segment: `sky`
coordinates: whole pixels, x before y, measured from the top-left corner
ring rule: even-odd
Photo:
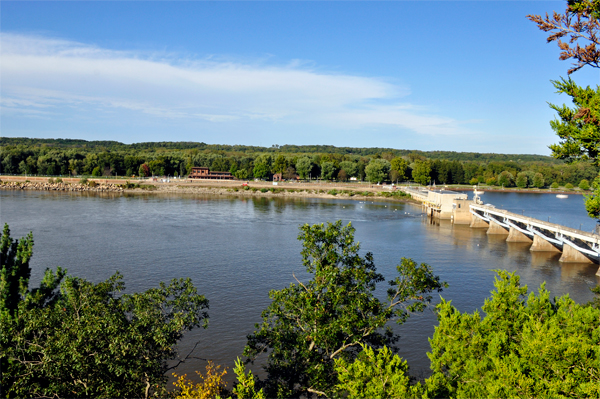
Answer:
[[[569,97],[556,94],[551,81],[566,77],[571,61],[560,61],[556,43],[546,44],[546,36],[525,15],[565,10],[566,1],[269,1],[263,2],[241,1],[94,1],[1,1],[0,8],[0,128],[2,137],[68,138],[125,142],[178,141],[269,146],[289,144],[503,153],[551,154],[547,146],[558,141],[548,122],[556,116],[547,103],[569,103]],[[587,67],[571,75],[579,85],[596,87],[600,82],[599,70]]]

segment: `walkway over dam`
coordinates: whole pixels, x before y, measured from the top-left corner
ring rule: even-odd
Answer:
[[[443,191],[443,194],[412,188],[401,188],[415,199],[422,203],[425,213],[429,216],[442,219],[451,219],[454,224],[469,224],[471,228],[486,228],[488,235],[507,235],[506,242],[516,242],[531,243],[530,251],[561,253],[560,262],[571,263],[600,263],[600,235],[583,231],[544,221],[496,208],[492,205],[482,203],[476,193],[473,201],[465,199],[465,194]],[[600,276],[600,267],[596,274]]]

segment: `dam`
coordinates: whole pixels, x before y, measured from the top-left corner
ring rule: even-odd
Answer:
[[[530,251],[537,252],[552,252],[561,253],[560,262],[569,263],[587,263],[600,264],[600,235],[579,230],[499,209],[490,204],[484,204],[480,199],[476,190],[473,200],[468,200],[466,194],[445,190],[430,190],[412,187],[403,187],[402,190],[421,203],[425,214],[432,218],[449,219],[455,224],[469,224],[470,228],[485,229],[488,235],[506,235],[506,242],[522,242],[531,244]],[[596,274],[600,276],[600,267]]]

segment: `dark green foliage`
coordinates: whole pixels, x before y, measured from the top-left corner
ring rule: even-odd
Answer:
[[[588,303],[588,305],[600,310],[600,285],[590,289],[595,295],[593,300]]]
[[[483,306],[484,318],[477,311],[473,314],[461,313],[448,302],[444,301],[438,306],[439,325],[430,341],[432,350],[429,354],[433,375],[425,382],[429,397],[495,397],[552,397],[600,397],[600,369],[597,362],[600,357],[600,310],[579,305],[566,296],[551,301],[548,291],[542,285],[537,296],[532,293],[526,298],[527,286],[520,287],[519,277],[512,273],[498,271],[499,277],[495,283],[496,290]]]
[[[0,311],[7,312],[12,316],[16,311],[19,303],[27,291],[31,271],[29,264],[32,255],[33,241],[32,232],[20,240],[11,240],[9,225],[5,223],[0,240]]]
[[[54,272],[47,270],[39,288],[28,290],[29,269],[26,264],[31,256],[31,235],[17,243],[16,250],[4,251],[5,243],[11,243],[7,226],[2,234],[2,286],[3,300],[0,304],[0,322],[1,376],[2,396],[15,397],[96,397],[101,398],[163,396],[166,392],[167,361],[176,357],[175,345],[185,331],[206,324],[208,301],[198,293],[189,279],[174,280],[168,285],[163,283],[157,288],[135,294],[120,294],[125,287],[120,274],[116,274],[106,281],[95,284],[80,278],[67,276],[65,271],[59,268]],[[15,265],[19,265],[21,271],[14,274]],[[6,245],[14,249],[14,243]]]
[[[559,93],[564,93],[570,96],[575,108],[570,108],[565,105],[559,106],[551,104],[550,107],[557,112],[559,118],[550,122],[551,126],[560,139],[560,143],[551,145],[552,155],[557,158],[572,162],[581,160],[590,161],[600,167],[600,88],[593,89],[589,87],[583,88],[575,84],[575,82],[570,78],[552,82]]]
[[[373,295],[377,284],[385,280],[376,270],[372,254],[359,255],[359,244],[354,242],[354,230],[351,225],[343,226],[339,221],[333,224],[321,225],[302,225],[299,238],[303,243],[302,257],[304,266],[313,279],[305,282],[298,281],[281,290],[273,290],[269,293],[272,303],[262,314],[263,322],[256,325],[256,333],[249,335],[245,355],[253,360],[262,353],[268,353],[267,378],[264,383],[268,397],[294,397],[332,394],[337,379],[333,361],[338,358],[353,360],[364,343],[377,348],[387,344],[393,344],[398,338],[388,329],[384,329],[387,322],[394,318],[399,324],[405,321],[410,312],[420,311],[430,302],[432,291],[441,291],[445,284],[433,275],[429,266],[406,259],[397,267],[398,277],[389,282],[388,302],[382,302]]]

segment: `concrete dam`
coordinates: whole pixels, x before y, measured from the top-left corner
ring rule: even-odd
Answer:
[[[411,187],[400,188],[414,199],[422,203],[423,210],[430,218],[449,219],[455,224],[469,224],[471,228],[487,229],[487,235],[506,235],[506,242],[516,242],[531,243],[530,251],[553,252],[561,253],[560,262],[571,263],[600,263],[600,235],[579,230],[513,213],[508,211],[496,208],[490,204],[483,204],[476,192],[473,200],[468,200],[466,194],[445,190],[427,190]],[[595,275],[600,276],[600,267]]]

